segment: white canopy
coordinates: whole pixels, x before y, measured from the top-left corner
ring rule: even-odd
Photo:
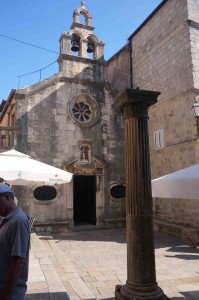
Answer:
[[[71,181],[73,174],[60,169],[38,161],[30,158],[30,156],[26,155],[15,150],[11,150],[6,152],[0,153],[0,176],[7,182],[13,185],[34,185],[43,184],[50,185],[67,183]]]
[[[197,164],[186,168],[158,178],[153,180],[152,181],[152,197],[168,198],[191,199],[198,199],[199,201],[199,164]]]

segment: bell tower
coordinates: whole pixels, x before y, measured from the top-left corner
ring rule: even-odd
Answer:
[[[93,57],[88,59],[99,60],[104,60],[104,43],[98,40],[98,37],[94,33],[94,28],[92,25],[92,17],[91,13],[87,10],[85,6],[85,2],[81,1],[81,7],[77,9],[73,12],[73,22],[68,33],[64,32],[62,34],[59,41],[60,43],[60,56],[67,55],[77,56],[81,58],[88,58],[88,53],[93,53]],[[80,15],[82,15],[84,20],[84,25],[80,21]]]

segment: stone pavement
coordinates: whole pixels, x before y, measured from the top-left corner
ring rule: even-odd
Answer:
[[[126,252],[125,229],[101,229],[95,230],[77,231],[61,234],[45,235],[39,236],[32,232],[31,242],[30,265],[28,288],[26,299],[31,300],[56,299],[69,299],[73,300],[84,299],[114,299],[115,284],[124,284],[126,280]],[[199,300],[199,248],[189,246],[174,238],[156,232],[155,237],[156,271],[158,283],[168,297],[173,300]]]

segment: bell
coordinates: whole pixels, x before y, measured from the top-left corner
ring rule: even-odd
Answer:
[[[88,53],[92,53],[94,49],[94,43],[92,41],[88,41],[87,44],[87,51]]]
[[[80,50],[79,45],[79,40],[76,38],[75,37],[72,41],[71,51],[76,52],[78,52]]]

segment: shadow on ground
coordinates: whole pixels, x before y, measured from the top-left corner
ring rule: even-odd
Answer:
[[[175,246],[168,249],[167,251],[170,252],[178,252],[183,253],[181,252],[186,253],[192,253],[199,254],[199,249],[194,247],[185,245],[180,245],[182,246],[178,245],[180,246]]]
[[[41,293],[27,294],[25,298],[25,300],[70,300],[70,299],[67,293],[65,292],[56,292],[54,293]]]
[[[51,235],[47,234],[43,234],[40,237],[41,240],[46,240],[55,239],[58,244],[61,241],[92,241],[107,242],[126,243],[126,228],[120,228],[118,229],[102,229],[77,231],[73,231],[65,233],[55,233]],[[184,260],[199,260],[199,249],[187,245],[182,241],[171,236],[157,232],[155,232],[154,245],[155,243],[155,249],[163,248],[167,248],[168,255],[165,256],[171,258],[176,258]]]
[[[199,298],[199,291],[190,291],[188,292],[181,292],[182,295],[186,297],[186,299],[194,300],[198,300]]]
[[[102,229],[94,230],[90,231],[90,230],[79,231],[75,231],[61,234],[57,233],[50,235],[50,236],[42,234],[42,238],[41,236],[40,239],[45,240],[51,239],[53,238],[59,241],[67,240],[70,241],[100,241],[100,242],[104,241],[109,242],[126,243],[126,231],[123,227],[119,229]]]
[[[175,255],[173,256],[165,255],[165,257],[172,258],[176,258],[186,260],[199,260],[199,256],[195,255]]]

